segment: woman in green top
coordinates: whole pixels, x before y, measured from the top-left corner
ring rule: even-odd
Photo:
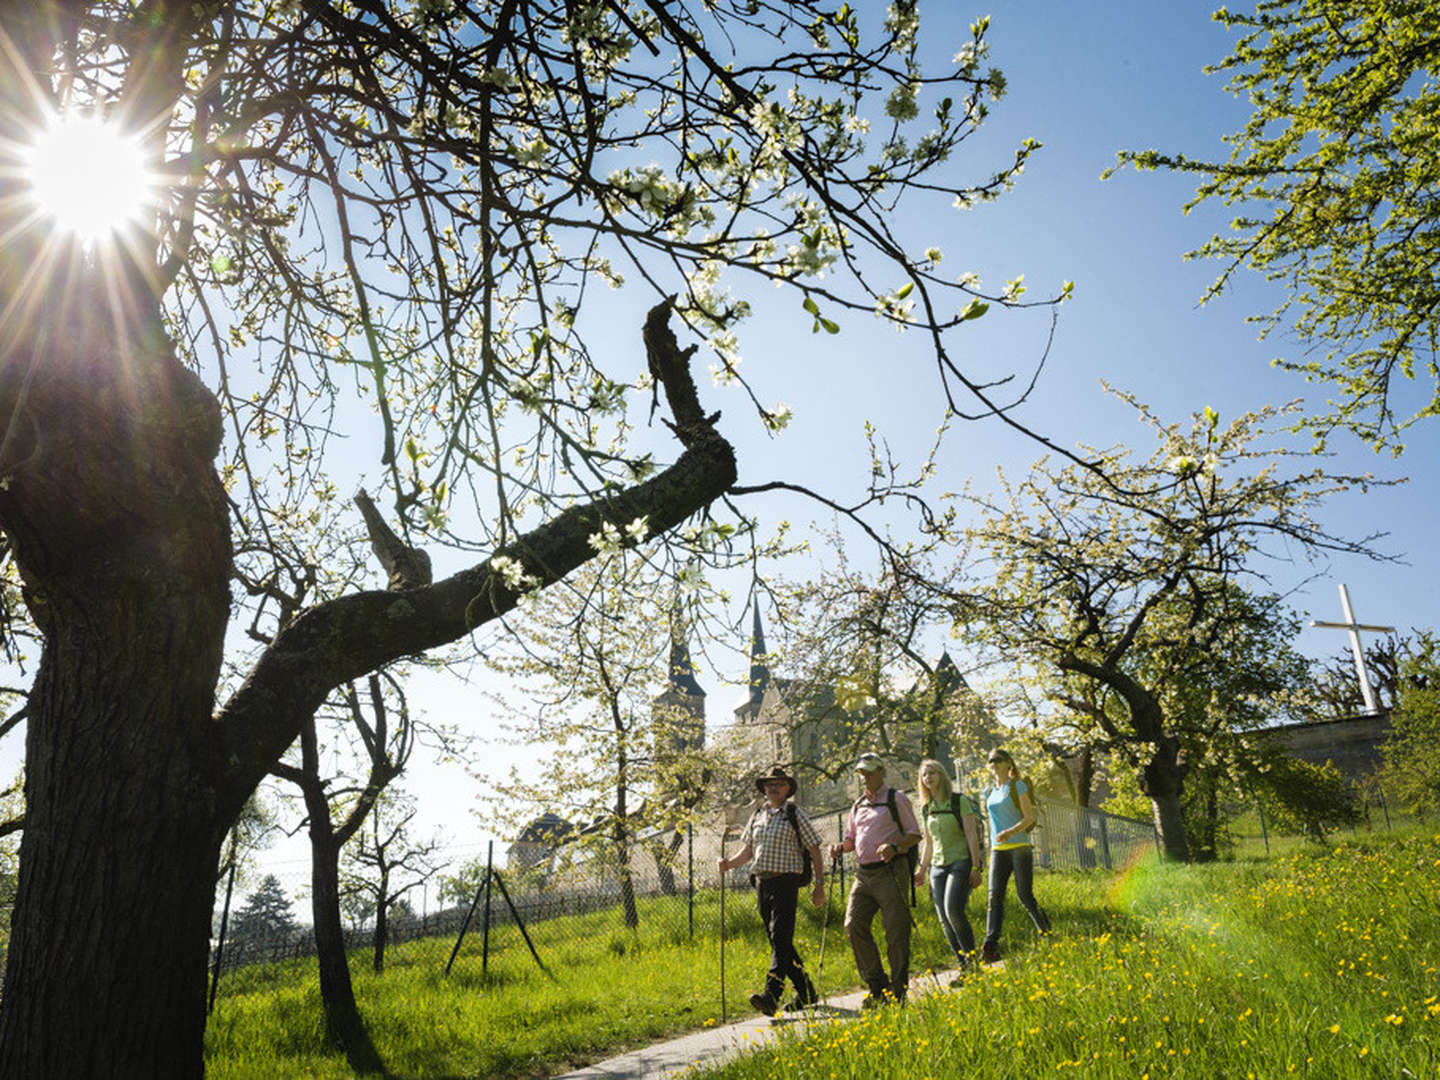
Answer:
[[[921,886],[928,872],[932,899],[943,931],[958,958],[962,971],[968,967],[975,948],[974,934],[966,914],[968,895],[981,882],[979,838],[975,807],[968,797],[955,791],[945,767],[938,761],[927,759],[920,764],[919,789],[923,827],[923,845],[914,884]]]

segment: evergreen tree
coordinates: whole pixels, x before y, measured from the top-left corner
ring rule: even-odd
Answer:
[[[291,901],[274,875],[267,875],[254,892],[247,897],[242,907],[231,917],[231,931],[236,939],[268,939],[285,938],[298,931],[299,926],[294,917]]]

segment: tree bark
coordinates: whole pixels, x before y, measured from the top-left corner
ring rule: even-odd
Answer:
[[[0,524],[11,541],[30,610],[45,642],[31,695],[26,742],[26,825],[0,1017],[0,1077],[200,1076],[210,915],[221,842],[235,806],[222,808],[212,714],[229,608],[228,506],[212,463],[220,442],[220,409],[201,383],[176,363],[160,330],[158,311],[139,289],[108,288],[78,257],[69,287],[33,317],[51,331],[14,342],[0,357],[0,476]]]
[[[388,919],[390,900],[388,893],[388,874],[382,870],[377,890],[377,899],[373,940],[373,971],[377,974],[383,974],[385,954],[389,930]]]
[[[1152,745],[1151,757],[1141,770],[1140,785],[1142,791],[1152,802],[1155,823],[1165,857],[1177,861],[1189,861],[1190,853],[1185,826],[1182,802],[1184,766],[1180,763],[1178,741],[1167,736]]]
[[[341,850],[375,799],[368,787],[345,823],[337,830],[332,819],[330,803],[320,771],[318,744],[313,715],[303,724],[300,736],[302,766],[298,769],[285,765],[276,766],[276,774],[290,780],[301,789],[306,809],[311,852],[311,880],[312,922],[322,1003],[329,1042],[345,1053],[352,1069],[361,1074],[383,1072],[383,1064],[369,1034],[354,997],[341,917],[338,862]]]
[[[202,1076],[206,962],[214,886],[223,837],[255,787],[333,689],[394,659],[452,641],[513,606],[519,597],[486,562],[427,588],[349,595],[304,613],[283,629],[228,705],[217,714],[213,706],[229,612],[230,541],[226,498],[213,464],[222,436],[218,402],[175,358],[144,282],[103,278],[77,258],[70,281],[7,328],[0,370],[0,526],[11,541],[29,607],[44,638],[27,731],[27,818],[0,1016],[0,1080]],[[574,507],[521,538],[504,551],[544,584],[559,580],[595,554],[588,541],[604,520],[622,526],[641,516],[661,534],[723,494],[735,482],[734,452],[704,416],[662,306],[647,321],[646,342],[686,450],[674,464],[647,482]],[[0,271],[0,310],[17,310],[14,244]]]
[[[1141,770],[1139,781],[1142,793],[1151,799],[1155,823],[1165,857],[1179,861],[1189,861],[1189,851],[1181,799],[1187,769],[1181,758],[1179,740],[1165,730],[1164,716],[1159,703],[1153,694],[1117,667],[1093,663],[1075,655],[1067,654],[1056,658],[1060,669],[1080,673],[1109,687],[1122,697],[1129,713],[1130,733],[1111,728],[1107,733],[1111,740],[1127,743],[1138,757],[1148,749],[1149,756]]]
[[[321,994],[329,1040],[345,1053],[352,1069],[361,1074],[383,1072],[383,1063],[371,1039],[355,999],[345,945],[340,906],[338,861],[342,844],[337,838],[331,823],[329,803],[322,789],[314,798],[307,789],[306,804],[310,820],[312,871],[312,916]]]

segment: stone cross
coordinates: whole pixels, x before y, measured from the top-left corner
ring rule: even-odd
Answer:
[[[1380,710],[1365,667],[1360,631],[1384,633],[1393,632],[1394,627],[1360,624],[1356,622],[1347,586],[1340,583],[1339,592],[1345,622],[1311,621],[1311,627],[1344,629],[1349,632],[1351,647],[1363,697],[1368,714],[1378,714]]]

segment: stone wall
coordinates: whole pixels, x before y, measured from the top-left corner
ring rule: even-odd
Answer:
[[[1329,721],[1286,725],[1266,730],[1265,734],[1279,744],[1293,757],[1318,765],[1331,760],[1344,777],[1354,782],[1364,780],[1373,774],[1383,762],[1380,747],[1391,732],[1389,714],[1359,716]]]

